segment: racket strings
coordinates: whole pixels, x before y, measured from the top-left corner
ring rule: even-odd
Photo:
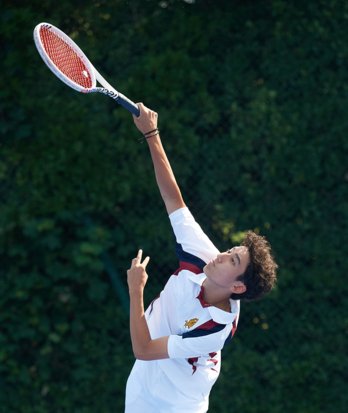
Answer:
[[[51,31],[49,27],[42,26],[40,32],[40,37],[46,53],[54,64],[63,74],[76,83],[85,88],[91,88],[93,85],[91,76],[89,70],[83,61],[73,48],[65,41],[55,33]]]

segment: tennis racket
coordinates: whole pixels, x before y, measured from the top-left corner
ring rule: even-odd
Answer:
[[[139,117],[140,111],[137,105],[125,96],[112,87],[100,74],[94,67],[83,52],[74,41],[58,28],[48,23],[40,23],[34,29],[34,41],[40,55],[50,70],[62,81],[72,88],[80,92],[85,93],[99,92],[109,96],[122,106],[133,114]],[[97,86],[97,80],[103,86],[101,87]]]

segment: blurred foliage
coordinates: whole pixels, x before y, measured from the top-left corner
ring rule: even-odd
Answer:
[[[223,413],[241,409],[246,413],[290,413],[344,412],[348,403],[346,390],[347,372],[347,238],[348,61],[348,4],[342,0],[288,1],[136,0],[50,1],[3,1],[0,19],[1,47],[0,240],[1,267],[0,288],[0,411],[26,413],[70,412],[81,413],[123,411],[125,382],[133,361],[128,330],[128,315],[121,295],[126,291],[125,270],[139,245],[151,255],[148,301],[159,292],[175,264],[173,238],[154,180],[150,159],[129,114],[103,95],[80,95],[59,82],[42,63],[31,38],[34,25],[46,20],[70,34],[105,77],[126,95],[159,111],[162,138],[188,205],[221,250],[239,241],[244,230],[253,229],[269,237],[280,265],[278,289],[266,300],[243,306],[239,330],[230,348],[224,349],[222,373],[211,394],[211,411]],[[109,278],[110,268],[119,277],[116,283]]]

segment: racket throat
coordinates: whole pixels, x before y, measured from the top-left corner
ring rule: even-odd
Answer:
[[[102,87],[97,87],[98,92],[102,93],[108,96],[109,96],[115,100],[118,100],[119,94],[100,74],[95,68],[95,73],[96,79]]]
[[[113,99],[119,104],[136,116],[140,116],[140,111],[137,105],[125,96],[114,89],[99,73],[99,72],[94,69],[97,80],[102,87],[97,87],[95,90],[109,96]]]
[[[117,101],[119,98],[119,94],[116,90],[112,89],[108,89],[104,87],[97,87],[96,89],[97,91],[106,95]]]

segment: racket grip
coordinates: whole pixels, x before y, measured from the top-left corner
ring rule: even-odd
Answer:
[[[121,93],[118,93],[117,103],[118,103],[133,114],[138,117],[140,114],[140,110],[136,104]]]

